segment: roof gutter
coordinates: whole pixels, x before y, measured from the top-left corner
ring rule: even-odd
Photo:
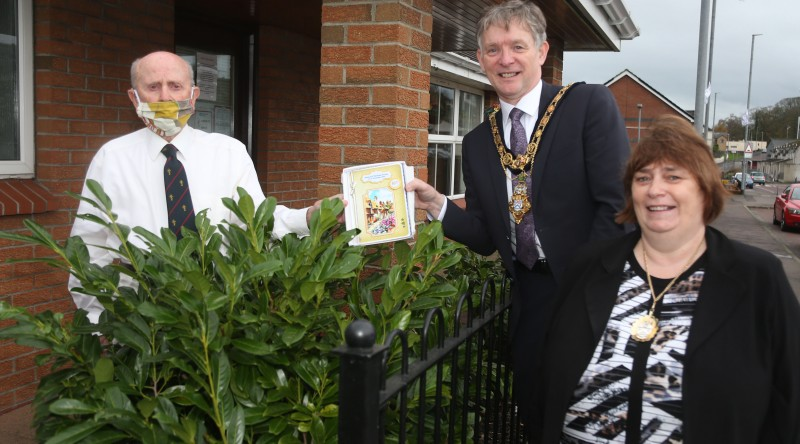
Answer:
[[[639,30],[634,23],[627,8],[622,0],[594,0],[595,5],[601,8],[608,18],[610,24],[615,30],[620,40],[631,40],[640,35]]]
[[[640,35],[639,30],[625,5],[623,0],[567,0],[570,4],[598,33],[608,44],[611,51],[620,51],[622,40],[631,40]]]

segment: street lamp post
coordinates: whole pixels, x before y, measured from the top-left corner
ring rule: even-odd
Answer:
[[[694,123],[695,129],[700,136],[705,136],[705,132],[704,123],[706,122],[705,113],[706,109],[704,105],[705,97],[705,92],[707,88],[708,76],[708,57],[710,30],[709,32],[711,0],[701,0],[701,6],[698,56],[697,73]]]
[[[717,99],[718,92],[714,92],[714,104],[712,122],[711,126],[712,138],[713,136],[713,128],[715,127],[716,123],[715,117],[716,113],[716,109]],[[799,117],[798,122],[800,125],[800,119]]]
[[[714,47],[715,22],[716,0],[712,0],[711,19],[710,31],[709,46],[708,64],[707,85],[710,87],[712,80],[713,51]],[[705,121],[704,128],[706,132],[711,134],[711,141],[710,146],[714,146],[713,137],[713,128],[716,122],[712,118],[711,127],[709,130],[708,122],[708,118],[710,102],[710,97],[707,97],[705,103],[705,108],[704,117]],[[716,106],[716,92],[715,94],[715,108]]]
[[[747,121],[745,125],[745,141],[744,147],[746,152],[749,138],[749,120],[750,98],[751,94],[752,72],[753,63],[754,43],[755,37],[763,34],[752,34],[751,41],[751,48],[750,63],[747,94],[746,111]],[[741,185],[742,193],[744,194],[746,188],[745,184],[746,180],[746,160],[743,155],[742,162],[742,181]]]
[[[637,144],[637,146],[641,138],[641,128],[642,112],[643,104],[639,103],[637,105],[638,111],[638,115]],[[800,125],[800,118],[798,121]]]
[[[800,140],[800,116],[798,116],[797,127],[796,139]]]

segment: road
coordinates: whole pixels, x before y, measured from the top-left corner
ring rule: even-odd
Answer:
[[[747,189],[744,195],[753,194],[757,201],[746,206],[754,217],[761,222],[771,235],[793,253],[795,257],[800,257],[800,231],[789,231],[785,232],[781,231],[779,226],[772,224],[773,218],[773,213],[772,206],[775,196],[787,186],[784,184],[768,184],[764,186],[757,185],[751,190]]]

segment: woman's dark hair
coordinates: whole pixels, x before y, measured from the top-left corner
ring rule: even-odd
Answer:
[[[697,182],[704,198],[704,208],[703,221],[707,224],[716,219],[722,212],[728,193],[722,185],[720,171],[713,158],[710,148],[689,122],[679,116],[665,115],[656,119],[648,129],[648,133],[633,150],[630,158],[625,168],[623,181],[626,204],[622,211],[617,214],[615,219],[617,223],[633,223],[637,222],[632,200],[632,186],[635,173],[646,167],[656,164],[670,164],[687,169]]]

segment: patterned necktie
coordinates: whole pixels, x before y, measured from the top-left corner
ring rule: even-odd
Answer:
[[[192,230],[196,230],[195,221],[195,217],[189,188],[187,175],[182,163],[177,158],[177,148],[171,144],[167,144],[161,151],[167,159],[164,168],[164,181],[168,214],[168,226],[178,239],[182,238],[181,231],[181,227],[186,227]]]
[[[516,254],[517,260],[529,268],[532,268],[538,258],[538,253],[535,242],[535,238],[533,214],[532,209],[523,216],[522,221],[516,225]],[[516,155],[523,154],[527,149],[528,142],[525,129],[521,121],[524,112],[517,108],[513,108],[509,115],[512,123],[511,128],[510,142],[512,152]],[[526,186],[530,199],[532,167],[526,176]]]

